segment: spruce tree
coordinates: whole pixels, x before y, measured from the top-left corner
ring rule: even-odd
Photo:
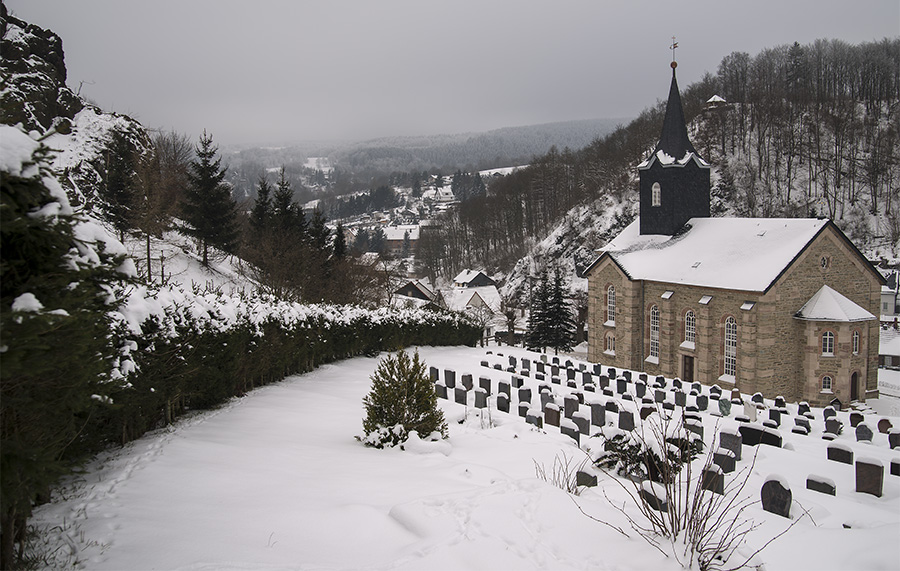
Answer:
[[[235,253],[239,234],[237,223],[237,206],[231,195],[230,185],[224,181],[226,169],[221,167],[221,159],[217,158],[218,148],[214,146],[212,136],[204,132],[196,149],[196,159],[192,161],[188,184],[183,201],[183,215],[186,226],[184,229],[187,234],[199,240],[202,253],[202,264],[209,267],[209,246],[217,248],[227,253]]]
[[[526,337],[526,345],[529,349],[540,350],[549,345],[549,310],[550,286],[546,270],[542,270],[538,278],[537,284],[532,284],[529,313],[528,330]]]
[[[334,260],[341,260],[345,258],[348,250],[343,226],[340,222],[337,226],[332,246],[332,256]]]
[[[447,438],[447,425],[442,412],[437,405],[437,396],[417,351],[412,358],[401,349],[395,355],[386,357],[380,362],[371,378],[372,386],[370,393],[362,400],[367,414],[363,421],[364,438],[359,439],[368,446],[379,448],[401,444],[407,440],[411,431],[416,431],[420,438],[425,439],[437,435],[441,438]]]
[[[104,210],[107,217],[119,233],[120,238],[124,237],[124,233],[135,225],[138,218],[139,202],[136,180],[137,161],[135,159],[135,150],[125,134],[118,130],[113,130],[110,142],[106,151],[106,167],[105,180],[100,193],[104,203]]]
[[[575,324],[570,304],[567,300],[565,282],[559,266],[554,268],[552,283],[549,289],[549,298],[546,312],[547,332],[547,345],[553,348],[557,354],[560,350],[570,351],[574,345],[575,333]]]
[[[273,209],[271,193],[271,188],[264,174],[259,176],[257,184],[257,196],[250,214],[250,225],[258,234],[267,229],[272,215]]]

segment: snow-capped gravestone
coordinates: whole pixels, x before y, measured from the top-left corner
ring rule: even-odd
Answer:
[[[892,427],[890,420],[885,418],[883,418],[878,421],[877,426],[879,432],[883,434],[888,434]]]
[[[827,446],[827,459],[833,461],[853,465],[853,452],[851,448],[845,444],[838,442],[833,442]]]
[[[590,435],[590,419],[586,411],[577,411],[572,415],[572,420],[578,428],[580,433],[584,435]]]
[[[575,441],[576,445],[580,445],[580,432],[577,425],[570,419],[563,419],[560,425],[560,429],[561,433],[571,438]]]
[[[527,418],[531,407],[528,402],[520,402],[518,406],[518,415],[523,418]]]
[[[589,487],[593,487],[597,486],[598,480],[596,475],[586,471],[582,470],[578,470],[576,473],[576,485],[579,486]]]
[[[603,404],[598,402],[593,402],[590,404],[591,412],[591,424],[595,426],[599,426],[601,427],[605,425],[605,416],[606,410]]]
[[[900,428],[892,428],[888,433],[889,446],[891,449],[900,448]]]
[[[532,399],[532,392],[530,388],[526,387],[518,388],[518,400],[521,404],[523,402],[527,403],[531,403]]]
[[[732,403],[726,399],[721,399],[718,401],[719,411],[721,415],[726,417],[730,415]]]
[[[842,434],[843,424],[836,417],[832,416],[833,417],[828,417],[825,421],[825,432],[832,434],[836,436]]]
[[[883,493],[884,468],[880,460],[866,457],[857,459],[855,464],[856,480],[856,491],[862,493],[866,493],[881,497]]]
[[[660,403],[664,402],[666,398],[666,394],[665,391],[657,389],[654,394],[654,398],[655,402]]]
[[[836,486],[833,480],[823,477],[815,475],[808,476],[806,485],[807,489],[834,496],[836,495]]]
[[[577,397],[573,395],[567,395],[564,399],[564,414],[565,418],[571,419],[574,414],[579,408],[579,401]]]
[[[804,415],[810,412],[810,407],[807,401],[801,401],[798,405],[798,415]]]
[[[510,400],[508,394],[499,393],[496,398],[497,407],[500,412],[508,413],[510,408]]]
[[[781,411],[777,409],[769,409],[769,419],[776,423],[776,427],[780,426],[781,420]]]
[[[657,511],[664,512],[668,512],[668,505],[666,499],[666,494],[664,486],[650,480],[645,480],[641,483],[640,496],[644,503],[651,509]]]
[[[434,382],[438,381],[438,377],[439,373],[437,368],[433,366],[429,368],[429,373],[430,379]]]
[[[455,371],[447,369],[445,369],[444,373],[444,377],[445,385],[449,388],[455,388],[456,384],[455,380],[456,378]]]
[[[800,427],[804,427],[808,434],[811,430],[811,426],[808,418],[804,417],[798,417],[794,417],[794,421],[796,426]]]
[[[900,476],[900,459],[896,458],[891,460],[890,467],[890,474],[894,476]]]
[[[526,415],[526,423],[531,424],[539,428],[543,427],[543,419],[539,415],[529,412]]]
[[[752,402],[744,401],[743,408],[744,412],[744,416],[746,417],[748,422],[755,422],[757,419],[757,410],[756,405]]]
[[[475,408],[483,409],[487,407],[487,401],[488,393],[482,389],[478,388],[479,389],[475,389]]]
[[[679,407],[684,407],[686,404],[686,393],[681,390],[676,390],[674,394],[675,405]]]
[[[560,410],[558,406],[554,403],[548,403],[544,408],[544,420],[547,425],[559,427],[560,425]]]
[[[508,397],[512,396],[511,395],[511,388],[510,383],[501,380],[498,384],[498,393],[504,394]]]
[[[461,382],[463,387],[467,390],[472,390],[474,385],[473,382],[473,376],[470,374],[463,374],[461,377]]]
[[[855,435],[858,442],[867,442],[871,443],[873,439],[874,434],[871,428],[868,424],[864,422],[860,422],[856,427]]]
[[[479,387],[485,391],[490,395],[491,393],[491,378],[479,377]]]
[[[761,488],[761,500],[763,509],[769,512],[786,518],[790,518],[790,511],[792,500],[792,496],[790,488],[787,482],[783,477],[776,475],[770,475]]]
[[[696,397],[696,404],[697,408],[701,411],[707,411],[709,404],[709,397],[701,394]]]
[[[438,382],[434,384],[435,392],[438,398],[447,399],[448,395],[447,387],[442,383]]]
[[[745,424],[738,427],[738,429],[741,435],[743,443],[749,446],[754,446],[759,445],[762,439],[763,429],[757,425],[751,425]]]
[[[836,417],[836,412],[834,408],[835,407],[828,405],[830,406],[826,406],[823,410],[823,418],[826,420],[831,417]]]
[[[732,450],[721,447],[714,452],[713,464],[719,467],[723,473],[732,473],[735,469],[735,455]]]
[[[762,430],[760,437],[760,444],[782,448],[783,442],[783,438],[779,431],[768,427]]]
[[[759,392],[757,392],[752,395],[751,399],[753,403],[763,404],[764,403],[764,399],[763,395]]]
[[[724,495],[724,472],[718,465],[713,464],[703,470],[700,485],[702,490],[707,490],[717,494]]]
[[[864,419],[863,414],[857,411],[851,411],[849,415],[849,420],[851,427],[856,428]]]
[[[462,387],[455,387],[454,391],[455,397],[455,403],[466,405],[467,403],[467,398],[468,392]]]
[[[618,427],[622,430],[630,431],[634,430],[635,426],[633,412],[626,410],[621,410],[618,414]]]

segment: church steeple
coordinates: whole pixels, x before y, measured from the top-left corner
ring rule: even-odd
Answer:
[[[701,158],[690,141],[675,72],[677,65],[673,58],[671,84],[660,139],[652,155],[638,166],[640,179],[640,234],[675,235],[690,218],[710,217],[710,165]],[[673,42],[672,49],[678,46]]]

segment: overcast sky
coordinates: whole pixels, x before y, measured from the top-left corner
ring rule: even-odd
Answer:
[[[900,35],[900,2],[896,0],[751,0],[606,1],[456,0],[5,0],[16,16],[55,32],[63,38],[69,86],[108,110],[130,114],[148,127],[173,129],[196,137],[205,127],[220,144],[276,144],[290,141],[455,133],[587,118],[632,117],[668,94],[671,36],[677,36],[678,80],[683,87],[716,69],[723,56],[738,50],[755,55],[763,49],[797,41],[804,45],[820,38],[838,38],[854,44]]]

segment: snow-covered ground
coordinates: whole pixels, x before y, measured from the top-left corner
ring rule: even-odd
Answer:
[[[363,400],[378,358],[357,358],[329,365],[256,391],[217,410],[193,416],[98,458],[83,474],[35,512],[34,524],[43,527],[58,564],[100,569],[679,569],[680,565],[638,537],[611,501],[640,517],[615,479],[598,472],[601,484],[574,497],[535,476],[538,464],[550,470],[555,459],[567,458],[577,465],[600,449],[600,438],[582,439],[580,449],[555,427],[535,428],[516,415],[498,412],[495,401],[481,416],[472,406],[441,400],[450,428],[450,439],[437,443],[413,442],[404,450],[366,448],[353,437],[362,433]],[[762,482],[773,473],[787,481],[793,494],[792,521],[763,511],[758,502],[744,514],[761,525],[748,536],[744,558],[796,521],[796,526],[751,560],[768,571],[806,569],[896,569],[900,563],[900,477],[889,475],[890,460],[900,455],[877,430],[872,444],[857,443],[844,412],[837,413],[847,427],[838,439],[860,456],[875,458],[885,465],[883,497],[855,492],[853,466],[827,460],[821,409],[813,409],[812,435],[791,434],[792,418],[781,425],[786,448],[744,446],[738,472],[756,458],[746,491],[758,501]],[[521,349],[492,346],[492,356],[477,348],[420,348],[429,366],[491,378],[494,390],[511,375],[479,363],[506,363],[496,352],[536,358]],[[805,489],[809,474],[827,477],[837,485],[836,497]],[[737,427],[737,421],[703,414],[707,447],[715,429]],[[581,511],[629,532],[630,538],[585,516]],[[883,415],[869,410],[866,420],[872,427]],[[551,385],[560,396],[569,390],[563,385]],[[792,417],[798,406],[788,403]]]

